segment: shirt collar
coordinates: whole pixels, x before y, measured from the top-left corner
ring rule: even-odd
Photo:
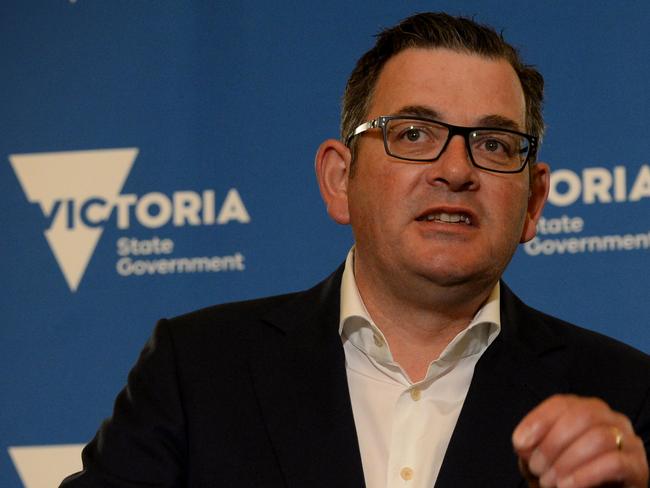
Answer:
[[[354,246],[347,254],[341,285],[341,291],[339,333],[346,336],[357,347],[378,361],[384,363],[393,363],[392,356],[388,347],[382,347],[386,342],[384,335],[371,318],[359,293],[354,274]],[[497,282],[486,301],[479,309],[466,328],[456,335],[443,351],[440,356],[439,361],[452,361],[483,352],[499,334],[501,328],[500,313],[500,286]]]

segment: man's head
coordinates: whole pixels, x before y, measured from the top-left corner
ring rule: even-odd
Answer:
[[[503,133],[514,131],[526,140],[530,132],[541,136],[541,77],[518,62],[519,69],[513,65],[514,52],[492,31],[472,23],[472,45],[485,47],[479,53],[460,44],[458,28],[455,36],[446,35],[446,44],[409,44],[402,40],[398,46],[382,46],[393,38],[384,32],[373,50],[384,54],[366,54],[353,73],[346,95],[346,109],[351,105],[358,108],[345,113],[345,138],[360,125],[382,116],[426,118],[431,122],[409,124],[392,132],[369,125],[353,137],[355,156],[344,141],[329,139],[322,144],[316,157],[316,167],[321,191],[331,217],[338,223],[351,224],[355,239],[355,274],[361,290],[369,281],[384,289],[383,297],[399,295],[403,301],[419,296],[422,302],[441,294],[431,293],[433,288],[456,293],[456,299],[486,293],[504,271],[518,244],[532,238],[547,195],[549,170],[544,163],[531,164],[529,171],[501,172],[480,157],[521,154],[522,146],[515,146],[500,138]],[[388,146],[388,139],[397,141],[399,151],[442,149],[436,157],[417,162],[398,157]],[[438,14],[420,14],[388,32],[397,32],[406,25],[425,23],[428,18],[458,26],[471,22]],[[437,131],[431,127],[452,128],[453,132]],[[498,48],[511,55],[492,54]],[[536,87],[527,91],[523,83]],[[406,38],[421,38],[409,33]],[[362,79],[372,80],[363,86]]]
[[[407,18],[396,26],[382,31],[378,36],[375,46],[360,58],[349,78],[344,94],[341,121],[341,139],[344,143],[354,129],[367,120],[368,111],[374,94],[377,81],[384,66],[389,59],[406,49],[413,48],[443,48],[494,59],[499,58],[505,59],[514,69],[523,89],[526,106],[526,132],[541,139],[544,132],[544,125],[542,113],[543,95],[543,77],[536,69],[523,63],[516,49],[509,44],[491,27],[478,24],[472,20],[460,17],[454,17],[444,13],[422,13]],[[349,143],[353,164],[356,157],[357,140],[353,138]]]

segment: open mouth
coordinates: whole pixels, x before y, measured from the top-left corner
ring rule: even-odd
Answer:
[[[434,212],[428,213],[421,216],[415,220],[419,221],[438,222],[454,224],[459,224],[472,225],[472,220],[469,214],[463,213]]]

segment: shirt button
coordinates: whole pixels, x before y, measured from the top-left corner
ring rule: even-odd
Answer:
[[[410,481],[413,477],[414,472],[412,468],[408,467],[405,467],[400,471],[400,475],[402,479],[406,481]]]
[[[410,397],[411,395],[412,400],[416,401],[420,400],[421,396],[421,390],[417,388],[412,388],[410,391]]]
[[[378,335],[376,334],[373,335],[374,342],[377,347],[383,347],[384,343],[383,339]]]

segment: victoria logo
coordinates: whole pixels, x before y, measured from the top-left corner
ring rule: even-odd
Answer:
[[[44,234],[71,291],[76,291],[103,231],[102,223],[108,219],[138,154],[138,148],[96,150],[10,155],[9,159],[28,201],[39,205],[49,225]]]
[[[46,222],[45,236],[71,291],[76,291],[107,223],[114,212],[116,229],[125,230],[135,225],[154,230],[169,225],[174,227],[226,225],[232,222],[248,224],[251,218],[236,188],[230,188],[223,196],[220,207],[216,205],[216,192],[210,188],[200,192],[189,190],[175,191],[170,195],[157,191],[152,191],[141,195],[120,193],[138,154],[138,148],[125,148],[66,152],[9,155],[9,159],[25,194],[29,202],[39,205]]]

